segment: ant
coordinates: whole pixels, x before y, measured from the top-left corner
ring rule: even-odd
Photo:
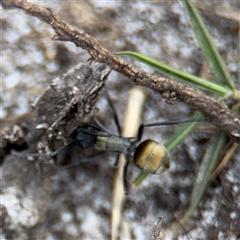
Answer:
[[[163,172],[169,168],[170,162],[170,155],[167,149],[162,145],[153,140],[149,139],[142,142],[138,145],[137,144],[141,139],[143,134],[144,128],[149,127],[178,124],[183,123],[192,122],[195,120],[186,120],[157,122],[148,124],[141,124],[138,129],[138,133],[136,137],[125,137],[114,135],[107,131],[95,117],[94,120],[100,128],[86,124],[81,126],[70,135],[71,140],[68,144],[57,150],[52,153],[51,156],[52,157],[56,155],[61,151],[70,145],[74,144],[84,149],[92,147],[96,150],[103,151],[115,152],[124,154],[128,157],[124,169],[124,188],[126,193],[128,192],[126,176],[129,159],[133,159],[133,163],[139,168],[144,171],[153,174],[159,174]]]

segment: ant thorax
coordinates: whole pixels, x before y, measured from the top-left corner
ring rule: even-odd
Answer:
[[[122,153],[128,156],[131,156],[134,151],[136,147],[136,142],[139,140],[135,138],[125,138],[113,135],[106,135],[106,133],[104,134],[107,136],[103,136],[99,135],[98,134],[96,143],[94,145],[94,149],[104,151],[108,151],[113,152]]]
[[[91,126],[87,124],[80,127],[71,135],[72,141],[73,142],[78,146],[84,149],[86,148],[93,147],[95,150],[122,153],[128,156],[132,156],[136,148],[136,143],[137,143],[139,139],[134,137],[135,138],[126,138],[119,136],[114,135],[107,132],[105,132],[96,127]]]

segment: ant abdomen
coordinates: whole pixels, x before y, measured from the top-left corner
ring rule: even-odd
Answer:
[[[155,141],[149,139],[139,144],[135,151],[133,158],[134,164],[142,170],[152,174],[159,174],[163,172],[167,169],[169,168],[170,162],[170,157],[169,153],[166,148]]]

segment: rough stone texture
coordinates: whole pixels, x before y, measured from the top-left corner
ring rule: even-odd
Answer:
[[[1,196],[3,204],[1,208],[2,218],[3,238],[10,239],[71,239],[110,238],[111,197],[112,187],[114,154],[105,154],[97,155],[74,148],[64,154],[74,163],[82,161],[77,167],[59,171],[51,159],[39,156],[23,155],[26,148],[22,143],[22,135],[31,132],[33,127],[31,123],[32,104],[50,85],[53,79],[62,75],[81,62],[86,63],[89,56],[85,51],[69,43],[51,41],[53,32],[46,24],[17,10],[8,11],[2,10],[3,37],[2,41],[3,57],[3,91],[1,97],[2,117],[1,126],[11,128],[15,125],[20,127],[12,131],[17,135],[11,136],[17,143],[15,155],[9,154],[4,158],[4,163],[1,167],[3,181]],[[178,239],[235,239],[240,236],[239,228],[240,200],[240,186],[239,170],[240,152],[238,151],[224,170],[211,184],[195,215],[189,222],[185,229],[179,227],[178,220],[187,209],[193,184],[204,150],[207,146],[208,135],[201,136],[197,133],[187,139],[187,142],[174,151],[169,171],[160,176],[150,176],[137,188],[132,190],[126,201],[123,215],[132,232],[132,239],[148,239],[153,233],[154,225],[159,215],[163,215],[162,239],[171,239],[174,235]],[[142,1],[130,4],[94,2],[87,4],[82,2],[68,3],[57,2],[49,3],[38,2],[50,8],[64,20],[78,29],[84,31],[98,39],[103,46],[111,51],[134,50],[158,59],[175,67],[197,75],[202,74],[204,59],[194,38],[183,9],[178,2],[148,3]],[[237,79],[237,23],[220,17],[211,18],[212,14],[206,14],[211,8],[204,10],[205,18],[216,43],[232,75]],[[143,122],[147,123],[167,119],[185,118],[191,111],[181,102],[169,107],[160,97],[148,91],[149,98],[145,108]],[[116,107],[120,122],[122,122],[128,91],[134,84],[113,72],[106,83],[106,87]],[[99,118],[110,131],[115,132],[112,115],[103,93],[98,101]],[[146,138],[150,137],[164,143],[175,128],[164,127],[158,130],[150,128],[144,132]],[[232,1],[205,3],[222,12],[231,9],[239,12],[239,3]],[[50,152],[44,139],[31,151],[45,154]],[[27,141],[36,141],[39,135],[35,135]],[[208,68],[205,73],[208,79],[212,77]],[[137,63],[133,63],[146,70],[153,71]],[[137,174],[138,170],[134,168],[131,177]],[[60,163],[64,156],[58,156]]]

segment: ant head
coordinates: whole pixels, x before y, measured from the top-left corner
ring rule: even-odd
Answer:
[[[163,172],[167,169],[169,168],[170,163],[169,158],[170,160],[170,156],[169,153],[166,148],[155,141],[148,139],[140,144],[136,149],[133,158],[134,164],[142,170],[152,174],[159,174]]]

